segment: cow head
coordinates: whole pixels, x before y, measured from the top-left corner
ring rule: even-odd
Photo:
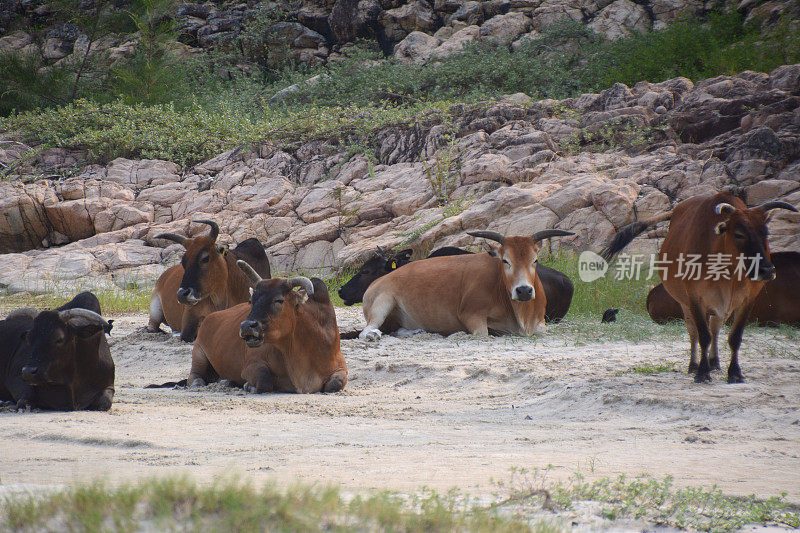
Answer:
[[[725,202],[718,203],[713,210],[718,219],[714,227],[714,233],[723,239],[726,251],[734,256],[734,262],[740,254],[746,258],[748,273],[752,281],[769,281],[775,278],[775,269],[770,258],[767,223],[769,210],[778,209],[786,209],[797,212],[795,207],[785,202],[769,202],[753,208],[747,208],[742,201],[734,198],[734,204]]]
[[[289,279],[274,278],[265,280],[246,262],[239,260],[237,264],[250,280],[254,287],[251,291],[250,303],[252,308],[246,319],[241,323],[239,335],[246,343],[248,347],[259,347],[263,342],[274,343],[293,333],[296,319],[296,309],[307,300],[307,297],[314,294],[312,281],[305,277],[297,277]],[[305,293],[292,290],[296,287],[304,289]]]
[[[349,306],[363,301],[363,297],[369,285],[380,277],[410,262],[410,258],[413,252],[411,249],[402,250],[390,258],[387,255],[379,246],[375,255],[365,262],[354,276],[338,290],[338,294],[345,304]]]
[[[57,384],[70,384],[76,368],[78,355],[78,343],[89,340],[102,335],[111,328],[111,324],[100,315],[87,309],[76,308],[62,311],[43,311],[34,318],[32,327],[23,334],[31,349],[29,358],[22,369],[22,378],[32,385]]]
[[[506,237],[497,232],[489,231],[468,231],[469,235],[485,238],[499,243],[499,246],[490,246],[488,252],[502,263],[501,268],[503,283],[511,299],[520,302],[530,301],[536,297],[534,287],[539,250],[543,239],[551,237],[573,235],[572,232],[560,230],[543,230],[530,237],[516,236]]]
[[[215,243],[219,233],[219,226],[211,220],[195,220],[194,222],[210,225],[211,229],[208,235],[190,238],[171,233],[164,233],[158,234],[153,238],[161,238],[174,241],[184,246],[186,250],[181,260],[184,273],[180,286],[177,292],[177,300],[182,304],[190,306],[194,305],[211,294],[221,291],[227,279],[227,263],[225,257],[228,249]]]

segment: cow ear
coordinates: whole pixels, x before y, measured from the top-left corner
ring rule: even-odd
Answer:
[[[484,243],[487,253],[492,257],[499,257],[499,248],[487,243]]]
[[[251,285],[251,287],[249,287],[249,295],[252,297],[254,293],[254,289]]]
[[[719,222],[714,228],[714,232],[716,235],[720,235],[724,233],[727,229],[727,226],[726,222]]]
[[[82,326],[76,328],[76,333],[78,337],[84,339],[89,338],[99,333],[104,331],[103,325],[93,323],[88,325]]]
[[[228,254],[228,247],[225,245],[221,245],[217,247],[218,252],[222,255],[225,256]]]
[[[391,272],[391,271],[396,269],[397,267],[397,261],[394,259],[387,261],[384,266],[384,270],[387,272]]]

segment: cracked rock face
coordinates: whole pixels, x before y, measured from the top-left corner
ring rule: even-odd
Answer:
[[[116,159],[106,166],[88,165],[76,176],[58,181],[28,178],[43,168],[74,165],[81,155],[58,149],[41,153],[19,179],[0,182],[0,286],[12,290],[51,290],[55,287],[142,284],[153,280],[180,257],[181,247],[152,237],[163,230],[191,236],[206,232],[208,228],[191,220],[210,217],[221,225],[220,243],[232,244],[254,236],[265,245],[275,272],[326,276],[338,268],[359,264],[377,248],[410,247],[421,253],[447,245],[480,247],[465,231],[484,228],[510,234],[528,234],[551,227],[575,232],[576,236],[554,240],[553,247],[599,250],[615,231],[634,220],[651,217],[694,195],[732,188],[752,206],[774,198],[800,206],[800,84],[800,65],[787,65],[767,74],[748,72],[693,83],[682,78],[627,87],[619,83],[602,92],[560,101],[527,102],[522,94],[484,107],[456,106],[449,110],[452,126],[430,117],[419,123],[381,128],[363,141],[373,148],[377,159],[351,153],[334,141],[317,140],[287,151],[268,144],[227,152],[188,170],[166,161]],[[773,251],[800,251],[800,215],[779,210],[769,224]],[[636,239],[629,250],[654,253],[660,246],[665,227]],[[24,147],[0,150],[0,159],[7,163],[25,155]]]

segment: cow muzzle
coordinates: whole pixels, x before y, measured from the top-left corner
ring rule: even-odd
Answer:
[[[530,301],[534,296],[534,291],[532,286],[528,285],[521,285],[516,287],[515,287],[512,293],[512,299],[518,301],[523,302]]]
[[[24,366],[21,370],[23,380],[31,384],[37,384],[45,382],[42,376],[43,372],[40,372],[39,366],[31,365],[27,365],[29,366]]]
[[[188,288],[180,287],[177,292],[177,298],[178,302],[184,305],[192,306],[198,303],[201,299],[193,288]]]
[[[261,326],[258,321],[250,320],[246,320],[241,323],[239,335],[245,342],[247,346],[252,348],[260,346],[263,342],[263,335]]]
[[[765,282],[774,280],[776,276],[776,268],[772,265],[761,265],[755,278],[755,281]]]

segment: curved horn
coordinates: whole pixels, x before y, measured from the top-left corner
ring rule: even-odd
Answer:
[[[219,229],[219,225],[215,222],[211,220],[201,219],[203,220],[192,220],[196,223],[208,224],[211,228],[209,236],[215,243],[220,231]]]
[[[236,264],[244,273],[248,277],[254,286],[264,279],[247,263],[243,260],[237,260]]]
[[[764,212],[774,209],[786,209],[795,212],[799,210],[792,205],[786,202],[778,201],[771,201],[763,204],[759,206]]]
[[[6,316],[6,320],[9,320],[13,318],[23,317],[27,317],[34,318],[38,315],[38,311],[36,309],[29,307],[18,309],[11,312]]]
[[[717,215],[729,215],[735,212],[735,207],[728,203],[723,202],[716,205],[714,210]]]
[[[300,276],[299,277],[295,277],[288,280],[289,284],[293,287],[301,287],[305,290],[307,295],[311,297],[314,293],[313,285],[309,278]]]
[[[187,237],[173,233],[159,233],[152,238],[157,239],[164,239],[172,241],[177,243],[183,245],[187,239]]]
[[[503,244],[505,240],[505,236],[497,232],[493,231],[485,231],[481,230],[479,231],[467,231],[467,235],[468,234],[475,237],[480,237],[495,241],[501,244]]]
[[[64,310],[59,312],[59,318],[66,321],[70,321],[76,318],[82,318],[94,323],[101,325],[105,328],[110,328],[111,324],[99,314],[93,311],[81,308],[75,308]]]
[[[563,236],[567,236],[574,235],[574,233],[569,231],[554,229],[550,229],[541,231],[535,233],[531,238],[535,242],[537,242],[547,238]]]

